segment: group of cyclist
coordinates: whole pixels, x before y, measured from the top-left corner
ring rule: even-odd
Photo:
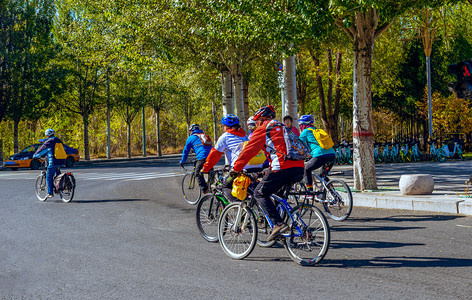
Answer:
[[[275,119],[276,115],[273,106],[269,105],[261,108],[251,117],[247,121],[247,125],[250,132],[249,138],[241,127],[239,118],[232,114],[223,116],[221,123],[224,128],[224,132],[219,138],[214,147],[205,145],[202,139],[198,134],[203,134],[198,124],[192,124],[189,129],[191,133],[185,145],[180,163],[181,167],[186,161],[191,149],[195,152],[197,161],[195,172],[200,188],[204,194],[209,192],[208,186],[203,177],[203,173],[208,173],[215,165],[224,153],[231,168],[231,174],[223,186],[225,195],[230,201],[235,199],[231,194],[232,183],[236,175],[244,170],[248,172],[258,172],[267,166],[271,167],[258,184],[254,191],[254,198],[264,210],[274,225],[268,240],[273,240],[288,229],[270,196],[286,185],[300,180],[305,176],[308,189],[313,190],[313,186],[311,172],[319,168],[324,164],[334,162],[336,154],[332,148],[326,150],[321,147],[314,135],[314,119],[312,115],[304,115],[299,118],[301,133],[292,125],[293,119],[289,116],[285,116],[283,124]],[[288,150],[285,140],[283,126],[289,128],[303,141],[310,151],[311,159],[305,164],[303,160],[290,160],[285,157]],[[260,160],[254,163],[254,158],[261,155],[261,149],[264,154],[263,164]]]

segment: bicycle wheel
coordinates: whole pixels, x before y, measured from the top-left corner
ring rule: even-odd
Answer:
[[[196,211],[196,221],[199,231],[203,238],[209,242],[218,242],[218,226],[219,218],[221,214],[225,207],[225,204],[219,199],[217,195],[212,194],[208,194],[202,197],[198,203]]]
[[[71,201],[73,199],[75,191],[75,179],[70,175],[64,175],[67,176],[64,190],[60,191],[59,192],[61,198],[63,202],[67,203]]]
[[[46,176],[45,174],[41,174],[36,178],[35,185],[35,193],[37,197],[40,201],[45,201],[47,198],[48,192],[47,187]]]
[[[320,262],[326,256],[330,242],[330,231],[329,226],[325,217],[321,211],[313,205],[304,204],[294,207],[291,213],[294,219],[295,223],[290,226],[291,230],[289,234],[284,234],[285,238],[284,245],[291,259],[303,266],[311,266]]]
[[[306,186],[303,182],[304,181],[301,181],[297,182],[292,185],[291,192],[293,192],[297,194],[295,195],[288,194],[288,199],[290,203],[295,203],[295,206],[304,203],[307,198],[307,194],[308,194]]]
[[[441,148],[439,148],[439,150],[438,148],[436,152],[437,158],[437,160],[440,162],[444,162],[446,159],[446,155],[445,151]]]
[[[256,244],[257,236],[257,224],[253,213],[250,208],[247,207],[240,203],[232,203],[225,208],[220,218],[218,232],[219,241],[221,246],[225,253],[233,259],[242,259],[248,256],[253,250]],[[238,215],[240,216],[238,220]]]
[[[274,240],[270,241],[266,241],[271,232],[271,228],[268,222],[262,209],[257,202],[256,202],[254,206],[252,208],[257,224],[257,245],[261,247],[267,248],[272,246],[277,242]]]
[[[196,178],[194,174],[195,173],[188,173],[183,177],[182,182],[182,192],[184,196],[184,198],[189,204],[193,205],[197,204],[201,196],[201,191],[198,184],[196,182]]]
[[[349,217],[352,211],[353,207],[353,200],[351,191],[348,185],[344,181],[337,179],[332,179],[327,184],[326,201],[322,203],[328,216],[332,219],[338,221],[343,221]]]

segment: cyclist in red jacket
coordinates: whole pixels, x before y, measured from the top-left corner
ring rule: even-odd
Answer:
[[[304,161],[287,160],[285,157],[288,151],[285,141],[283,129],[283,124],[275,120],[275,109],[271,106],[267,106],[259,109],[256,113],[253,118],[257,126],[250,140],[237,159],[234,164],[233,171],[238,172],[242,171],[247,162],[259,152],[261,147],[270,161],[270,171],[266,174],[258,185],[255,190],[254,196],[256,200],[265,211],[274,225],[272,232],[267,240],[272,240],[288,229],[288,227],[278,213],[275,205],[270,198],[270,195],[277,192],[286,185],[303,178],[304,170]]]

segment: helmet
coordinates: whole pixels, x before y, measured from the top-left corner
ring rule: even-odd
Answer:
[[[189,131],[201,130],[200,129],[200,128],[199,124],[193,124],[189,126]]]
[[[221,119],[221,124],[225,125],[226,126],[231,127],[239,124],[239,119],[236,115],[232,114],[229,114],[225,116]]]
[[[45,133],[46,136],[49,137],[55,134],[55,133],[54,129],[50,128],[46,130]]]
[[[314,121],[314,119],[312,115],[303,115],[299,118],[298,123],[299,121],[299,125],[305,125],[312,124]]]
[[[254,118],[252,115],[247,121],[247,126],[250,127],[256,126],[256,121],[255,123]]]
[[[260,118],[262,117],[273,118],[276,116],[275,111],[272,105],[271,105],[260,108],[253,117],[253,120],[256,121]]]

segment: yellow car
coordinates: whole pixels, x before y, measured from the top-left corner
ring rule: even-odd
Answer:
[[[4,168],[11,168],[12,170],[16,170],[19,168],[30,168],[36,170],[40,168],[41,164],[41,159],[33,159],[33,156],[36,151],[43,143],[39,143],[28,146],[20,152],[9,157],[11,159],[4,162]],[[68,146],[64,144],[64,148],[67,155],[65,166],[68,167],[73,167],[74,163],[79,161],[80,157],[78,149],[73,148]]]

